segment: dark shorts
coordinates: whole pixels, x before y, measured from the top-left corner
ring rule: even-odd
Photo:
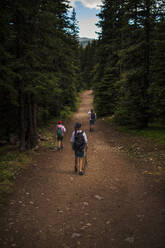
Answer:
[[[60,141],[64,140],[63,139],[63,136],[57,136],[57,140]]]
[[[80,152],[79,151],[75,151],[75,156],[78,157],[83,158],[84,156],[84,151]]]
[[[95,124],[95,120],[93,119],[91,120],[90,121],[90,125],[94,125]]]

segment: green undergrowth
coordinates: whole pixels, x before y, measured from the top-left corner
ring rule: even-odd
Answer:
[[[41,128],[39,129],[39,133],[41,136],[42,137],[39,144],[42,147],[46,149],[50,149],[55,150],[57,149],[57,144],[55,128],[56,125],[58,120],[62,120],[65,126],[67,123],[72,117],[75,112],[71,111],[70,107],[68,106],[64,106],[63,110],[60,112],[60,116],[58,118],[52,119],[49,123],[49,127]],[[77,97],[75,107],[75,111],[77,111],[80,105],[81,102],[80,93]]]
[[[114,117],[106,117],[105,120],[107,122],[113,126],[120,132],[130,134],[130,136],[147,138],[148,141],[152,141],[153,143],[153,150],[150,150],[144,149],[143,144],[143,140],[142,142],[142,146],[140,146],[140,143],[129,144],[129,142],[123,146],[122,145],[121,151],[126,152],[128,156],[139,158],[146,162],[148,161],[150,165],[154,168],[155,174],[156,175],[163,181],[165,186],[165,156],[164,152],[165,140],[165,128],[164,126],[157,123],[155,124],[150,124],[147,128],[143,129],[130,129],[127,127],[119,126],[114,123],[113,118]]]
[[[55,127],[57,123],[58,120],[62,120],[64,122],[64,126],[67,122],[72,116],[74,114],[68,106],[64,107],[60,114],[60,118],[55,118],[50,120],[45,127],[38,129],[39,139],[39,144],[32,150],[25,152],[19,152],[18,147],[8,145],[0,147],[0,208],[4,203],[7,196],[12,193],[14,184],[16,179],[17,179],[18,174],[19,176],[23,170],[27,168],[31,161],[34,153],[36,151],[41,147],[41,148],[53,150],[57,150],[56,131]],[[77,99],[76,108],[75,106],[75,111],[77,110],[80,104],[80,98],[78,95]]]
[[[55,126],[57,122],[54,122],[50,127],[50,128],[49,129],[45,128],[44,129],[40,129],[40,132],[39,130],[41,138],[39,142],[39,146],[46,149],[50,149],[55,150],[57,149],[57,145],[56,136],[55,128],[53,128],[51,128],[52,125],[52,127]],[[54,133],[53,130],[53,129],[54,129]]]
[[[165,126],[156,123],[154,124],[150,124],[147,128],[141,129],[130,129],[129,127],[121,126],[117,126],[118,131],[141,137],[144,137],[150,139],[154,141],[156,141],[163,145],[165,145]],[[114,124],[113,117],[107,117],[106,120],[109,123]]]
[[[165,127],[161,127],[158,125],[159,126],[154,125],[150,125],[148,128],[142,129],[141,130],[137,129],[132,130],[131,128],[131,130],[126,127],[119,127],[119,131],[122,132],[124,132],[138,136],[144,137],[150,139],[154,141],[156,141],[163,145],[165,145]]]
[[[12,193],[14,183],[17,177],[21,172],[23,169],[27,168],[27,167],[31,160],[31,155],[28,151],[28,153],[24,153],[17,151],[17,149],[14,150],[14,149],[8,146],[9,147],[6,147],[0,148],[0,206],[2,206],[4,202],[6,197],[11,193]]]
[[[80,105],[81,101],[80,95],[79,94],[76,98],[76,101],[74,109],[72,111],[71,108],[68,106],[64,106],[60,113],[60,119],[64,121],[67,121],[71,119],[73,115],[78,109]]]

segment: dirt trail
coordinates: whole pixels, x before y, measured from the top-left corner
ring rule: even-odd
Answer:
[[[124,155],[116,148],[120,139],[107,124],[100,120],[96,122],[95,132],[89,133],[88,109],[91,108],[93,99],[91,91],[87,91],[82,94],[82,102],[78,111],[68,125],[64,143],[65,147],[61,153],[57,151],[41,151],[36,154],[32,166],[25,172],[23,177],[20,177],[16,184],[14,194],[10,197],[8,205],[0,218],[1,223],[0,228],[0,248],[16,247],[23,248],[75,248],[79,247],[88,248],[127,248],[131,247],[138,248],[165,248],[164,230],[165,224],[165,201],[163,192],[150,176],[145,175],[137,167],[137,161],[128,158]],[[71,149],[70,140],[72,129],[76,120],[82,121],[84,130],[87,132],[89,146],[88,153],[88,166],[85,176],[80,176],[74,173],[74,155]]]

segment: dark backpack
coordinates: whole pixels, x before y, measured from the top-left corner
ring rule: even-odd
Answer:
[[[76,151],[80,152],[84,151],[85,145],[86,145],[85,140],[83,134],[85,132],[81,131],[83,132],[78,132],[76,133],[74,138],[73,149]]]
[[[95,113],[93,113],[95,112],[91,113],[91,119],[94,120],[95,118]]]
[[[57,135],[60,139],[62,136],[62,128],[60,127],[58,127],[56,133],[57,131]]]

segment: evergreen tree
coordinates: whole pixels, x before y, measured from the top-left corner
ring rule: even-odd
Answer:
[[[99,44],[97,52],[97,62],[94,68],[95,74],[93,78],[94,83],[95,101],[95,105],[99,115],[109,115],[114,114],[116,121],[123,125],[128,125],[134,127],[145,127],[151,119],[151,115],[149,110],[151,105],[151,99],[149,92],[152,76],[152,68],[151,66],[153,63],[151,55],[151,50],[154,39],[154,31],[156,22],[159,22],[160,18],[160,14],[156,16],[157,10],[162,15],[163,6],[159,3],[162,1],[146,0],[138,0],[134,1],[130,0],[120,1],[112,1],[104,0],[99,16],[100,20],[98,25],[101,29]]]
[[[80,66],[80,61],[81,51],[79,41],[79,29],[78,22],[76,18],[76,13],[74,8],[73,7],[70,19],[70,30],[71,38],[68,48],[67,46],[68,51],[69,49],[71,50],[72,62],[71,61],[72,68],[70,72],[73,73],[71,78],[74,89],[78,92],[81,90],[82,80],[82,78]],[[75,111],[75,108],[74,109]]]
[[[78,39],[79,29],[78,22],[76,18],[76,15],[75,8],[73,8],[72,13],[70,19],[70,23],[71,35],[76,39]]]
[[[12,23],[11,18],[12,12],[11,8],[10,3],[9,1],[1,1],[0,4],[1,13],[0,18],[0,23],[1,27],[0,32],[0,72],[0,113],[1,118],[0,127],[0,139],[10,138],[9,137],[8,133],[13,133],[16,127],[16,123],[15,116],[17,113],[17,91],[15,90],[15,86],[14,82],[16,75],[16,74],[13,70],[12,65],[13,57],[11,53],[11,46],[13,33],[12,30]]]
[[[83,82],[83,88],[90,89],[92,88],[93,69],[93,68],[96,62],[96,53],[97,41],[95,40],[91,41],[93,42],[89,42],[85,48],[81,47],[81,70]]]
[[[161,121],[165,122],[165,70],[165,62],[164,58],[165,50],[165,17],[163,9],[164,6],[160,5],[159,4],[159,9],[156,16],[157,16],[157,20],[156,25],[154,31],[153,50],[152,55],[151,71],[152,73],[151,80],[151,84],[149,88],[149,94],[151,98],[150,111],[152,118],[153,121]]]
[[[121,76],[120,85],[120,97],[118,107],[115,113],[116,120],[121,124],[139,128],[147,126],[150,119],[149,110],[150,103],[150,99],[148,94],[148,90],[151,80],[150,70],[151,62],[151,55],[152,31],[154,26],[154,22],[153,7],[154,1],[130,1],[128,5],[129,21],[129,26],[127,30],[131,38],[129,42],[129,38],[123,39],[127,41],[124,41],[124,49],[120,51],[120,56],[122,72]]]
[[[5,110],[4,121],[1,126],[2,126],[0,137],[4,136],[9,137],[12,131],[19,136],[20,142],[20,147],[22,150],[33,147],[37,144],[37,125],[46,124],[51,117],[59,116],[61,112],[67,108],[71,110],[75,110],[76,102],[76,86],[79,75],[79,58],[75,57],[78,50],[78,44],[77,37],[71,31],[75,30],[74,24],[70,25],[73,20],[69,20],[68,13],[69,8],[68,1],[40,0],[27,2],[18,0],[15,1],[6,1],[0,5],[3,10],[0,19],[2,26],[0,33],[1,41],[1,49],[3,53],[0,63],[0,68],[3,76],[1,77],[0,86],[2,88],[1,95],[0,109],[1,113]],[[9,122],[9,126],[4,126],[7,121]]]
[[[104,0],[101,11],[99,15],[100,20],[98,24],[102,31],[100,34],[100,38],[99,42],[97,58],[98,58],[98,65],[95,67],[97,68],[96,75],[94,79],[94,83],[95,85],[94,89],[95,93],[95,105],[98,116],[105,115],[109,115],[114,113],[115,108],[117,100],[117,94],[116,90],[117,88],[116,84],[120,77],[120,66],[118,63],[118,52],[121,46],[121,38],[120,31],[122,19],[122,6],[121,1],[108,1]]]

